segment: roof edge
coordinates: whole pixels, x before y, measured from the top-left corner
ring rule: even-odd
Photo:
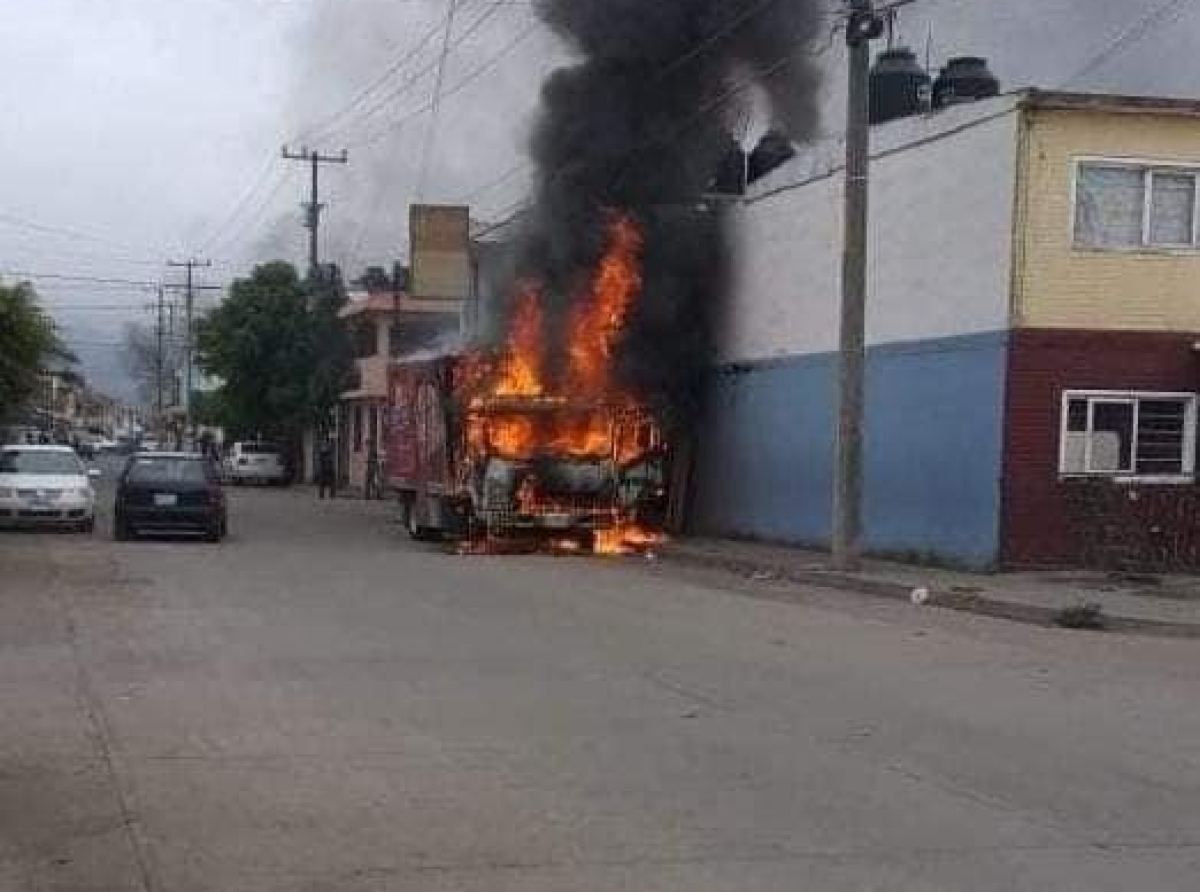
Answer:
[[[1200,117],[1200,99],[1158,96],[1049,90],[1032,88],[1023,91],[1022,107],[1035,109],[1079,111],[1125,114],[1147,113],[1187,117]]]

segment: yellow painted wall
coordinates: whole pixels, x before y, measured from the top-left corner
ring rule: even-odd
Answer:
[[[1200,164],[1200,119],[1148,114],[1132,114],[1036,109],[1026,111],[1021,146],[1021,185],[1018,191],[1016,256],[1014,267],[1014,324],[1018,327],[1120,329],[1151,331],[1200,331],[1200,252],[1154,250],[1117,252],[1074,248],[1072,225],[1072,178],[1075,158],[1091,156]]]

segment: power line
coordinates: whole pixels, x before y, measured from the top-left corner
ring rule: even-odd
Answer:
[[[141,252],[139,248],[77,229],[48,224],[30,220],[5,212],[0,212],[0,221],[14,227],[30,231],[59,236],[75,240],[84,240],[104,244],[124,250],[132,250]],[[155,254],[160,252],[154,250],[146,253]]]
[[[457,201],[464,204],[468,204],[476,198],[508,182],[519,174],[532,169],[534,165],[530,162],[524,162],[510,168],[500,175],[460,197]]]
[[[692,59],[696,58],[724,38],[732,34],[738,27],[764,12],[770,7],[777,4],[781,0],[761,0],[763,1],[744,10],[728,23],[665,66],[659,70],[651,81],[649,85],[657,84],[668,75]]]
[[[416,192],[418,202],[422,199],[428,170],[431,151],[436,139],[446,64],[450,51],[450,45],[456,13],[458,9],[458,0],[449,0],[449,9],[446,17],[441,51],[438,61],[431,100],[431,115],[427,126],[422,148]]]
[[[334,129],[329,135],[342,133],[358,125],[365,123],[382,109],[412,89],[427,75],[435,71],[438,63],[435,59],[405,80],[401,85],[383,96],[353,121],[345,126]],[[506,3],[494,3],[474,20],[451,44],[452,49],[458,47],[481,28],[483,24],[503,9]],[[370,142],[361,142],[357,145],[366,145]]]
[[[115,255],[106,255],[84,252],[70,251],[69,256],[56,249],[48,249],[44,246],[20,246],[11,252],[9,258],[10,262],[24,263],[18,259],[21,255],[31,255],[33,263],[52,263],[69,262],[94,263],[100,265],[131,266],[151,268],[161,266],[161,260],[119,257]]]
[[[374,80],[353,97],[350,102],[335,112],[327,116],[298,136],[295,141],[299,142],[308,139],[315,141],[334,135],[328,130],[336,123],[350,113],[393,77],[418,57],[435,37],[442,28],[442,22],[438,21],[419,40],[414,47],[389,66]]]
[[[152,308],[151,304],[135,305],[61,305],[42,304],[41,306],[44,311],[51,314],[60,313],[89,313],[93,312],[104,313],[136,314]]]
[[[276,170],[275,157],[271,156],[262,170],[251,186],[236,203],[231,211],[223,221],[214,227],[209,236],[202,244],[202,252],[205,253],[218,243],[223,232],[234,223],[246,208],[250,206],[253,199],[268,182],[272,173]]]
[[[504,58],[530,37],[538,29],[536,23],[526,28],[495,54],[443,93],[442,100],[447,99],[459,93],[496,66]],[[366,137],[358,143],[351,143],[351,145],[366,146],[374,145],[389,134],[399,129],[413,119],[433,109],[434,103],[430,102],[404,115],[385,127]]]
[[[795,56],[805,54],[798,51],[788,53],[774,63],[734,84],[703,106],[667,137],[649,137],[632,148],[630,158],[652,146],[678,138],[695,122],[732,98],[756,85],[763,78],[770,77],[790,62]],[[532,204],[528,198],[522,197],[495,214],[500,218],[471,233],[473,238],[480,238],[512,224]],[[830,30],[827,42],[815,50],[805,53],[812,56],[822,56],[832,49],[840,25],[836,23]],[[489,188],[524,170],[531,168],[532,164],[526,163],[513,168],[485,187]],[[547,179],[552,182],[564,173],[568,166],[564,163],[550,173]],[[904,5],[915,0],[902,0]]]
[[[1063,86],[1070,85],[1094,72],[1146,37],[1159,26],[1178,19],[1185,12],[1184,5],[1190,0],[1166,0],[1134,22],[1113,38],[1092,57],[1073,75],[1063,82]]]
[[[242,238],[262,222],[263,218],[284,189],[293,180],[293,169],[289,168],[284,171],[268,194],[259,201],[256,208],[248,215],[243,217],[241,222],[231,231],[224,233],[213,245],[219,245],[224,249],[230,249]]]
[[[697,112],[686,119],[670,133],[665,135],[651,135],[632,148],[620,170],[614,179],[613,185],[617,185],[629,170],[632,160],[651,148],[671,143],[685,135],[694,124],[732,99],[757,85],[778,72],[800,55],[822,56],[833,48],[834,38],[842,26],[836,22],[830,29],[827,42],[814,50],[793,50],[765,68],[751,73],[740,81],[736,81],[715,97],[702,105]],[[564,162],[548,177],[551,182],[561,176],[568,166]],[[800,47],[807,40],[801,40],[795,46]]]
[[[657,84],[668,74],[713,46],[755,16],[761,14],[780,0],[765,0],[744,11],[733,20],[668,63],[651,78],[649,85]],[[762,72],[744,80],[719,97],[714,105],[705,105],[696,117],[701,117],[720,104],[752,87],[758,79],[770,76],[789,62],[793,54],[789,54],[778,62]],[[521,162],[459,199],[463,203],[469,203],[477,197],[505,183],[524,172],[533,170],[535,166],[532,162]],[[896,0],[883,9],[891,10],[910,5],[918,0]],[[828,44],[812,55],[822,55],[832,48],[832,37],[836,32],[836,26],[831,32]],[[831,12],[822,17],[841,20],[843,13]],[[550,177],[555,178],[561,172],[561,168]]]
[[[53,281],[75,282],[106,286],[116,286],[157,289],[162,283],[156,281],[116,278],[53,272],[40,272],[24,270],[0,269],[0,277],[37,281],[43,279]],[[197,285],[195,290],[224,290],[222,286],[209,286]],[[184,286],[167,284],[163,287],[170,289],[178,289]]]
[[[132,311],[153,307],[153,301],[141,300],[139,301],[95,303],[52,303],[41,301],[40,305],[42,309],[48,312],[65,311]],[[220,304],[220,298],[210,299],[210,306],[214,307]],[[167,286],[163,286],[165,291]]]
[[[351,252],[347,260],[347,272],[352,275],[358,267],[367,239],[386,200],[385,190],[377,188],[373,192],[369,209],[366,216],[360,219]]]
[[[508,226],[513,222],[526,210],[531,206],[527,198],[522,198],[510,204],[496,214],[500,219],[487,224],[471,233],[472,238],[477,239]]]

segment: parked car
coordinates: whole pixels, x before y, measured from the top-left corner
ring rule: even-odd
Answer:
[[[99,471],[89,471],[72,448],[66,446],[14,445],[0,447],[0,526],[48,526],[92,532],[95,522],[95,493],[91,478],[99,476]]]
[[[143,533],[200,533],[211,542],[219,542],[227,534],[227,509],[218,469],[206,456],[190,453],[137,453],[130,457],[119,479],[114,505],[114,537],[119,540],[127,540]]]
[[[73,443],[74,448],[76,452],[85,462],[94,460],[96,456],[96,446],[97,438],[89,434],[83,434],[75,437]]]
[[[282,449],[277,445],[269,442],[255,441],[235,442],[226,459],[225,472],[228,480],[236,485],[251,483],[271,485],[285,485],[288,481],[289,477]]]

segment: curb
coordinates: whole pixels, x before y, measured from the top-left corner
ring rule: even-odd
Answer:
[[[912,586],[880,579],[874,579],[831,570],[796,568],[743,558],[697,552],[668,547],[659,552],[659,558],[676,563],[748,574],[768,571],[776,578],[805,585],[908,602],[912,595]],[[1045,628],[1062,629],[1057,621],[1059,609],[981,595],[932,590],[925,606],[953,610]],[[1200,639],[1200,624],[1151,620],[1104,613],[1105,631],[1178,639]]]

